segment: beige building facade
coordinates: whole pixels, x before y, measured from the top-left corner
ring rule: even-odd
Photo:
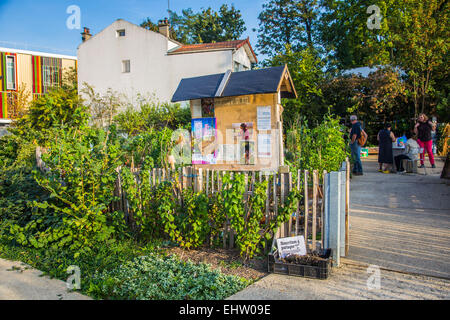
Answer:
[[[52,88],[57,87],[62,85],[63,74],[71,68],[77,69],[77,57],[47,53],[32,51],[20,50],[0,47],[0,124],[10,123],[17,115],[18,109],[18,104],[28,103],[32,100],[46,93]]]

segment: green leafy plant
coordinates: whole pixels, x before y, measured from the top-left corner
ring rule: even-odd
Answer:
[[[223,190],[219,198],[223,206],[224,217],[229,218],[232,229],[236,232],[236,243],[240,251],[241,256],[247,261],[261,251],[261,247],[265,247],[265,241],[272,239],[273,235],[284,222],[288,221],[291,214],[296,210],[298,203],[301,199],[302,195],[300,191],[294,190],[289,194],[284,205],[279,207],[277,216],[266,223],[263,223],[264,213],[267,197],[266,189],[269,181],[255,182],[253,191],[251,196],[243,202],[245,187],[243,174],[236,174],[232,176],[228,174],[223,177]]]
[[[29,245],[39,248],[47,247],[60,248],[66,247],[77,255],[81,252],[89,251],[96,243],[113,240],[113,235],[124,232],[124,224],[123,213],[108,211],[108,205],[114,200],[113,193],[114,185],[117,175],[116,169],[120,163],[120,147],[113,131],[106,132],[99,129],[83,128],[83,130],[70,128],[58,130],[51,141],[48,153],[43,155],[43,160],[49,169],[45,172],[35,171],[35,178],[39,185],[50,193],[49,201],[40,202],[34,201],[34,208],[30,221],[23,226],[16,224],[11,226],[10,231],[11,235],[22,245]]]
[[[151,254],[144,256],[138,257],[121,265],[113,270],[94,274],[89,290],[90,294],[98,298],[126,300],[210,300],[223,299],[243,289],[249,284],[248,280],[234,276],[224,275],[219,271],[211,269],[209,265],[203,264],[195,264],[191,262],[183,262],[174,256],[163,256],[155,254]]]
[[[287,161],[295,174],[298,169],[311,171],[318,170],[320,177],[325,169],[329,172],[338,170],[343,162],[349,154],[345,139],[344,140],[345,128],[339,124],[339,120],[334,118],[329,115],[325,115],[323,121],[317,126],[313,128],[309,127],[305,120],[299,122],[288,130],[287,135]]]
[[[165,181],[152,187],[149,182],[149,172],[146,170],[141,171],[140,175],[131,173],[130,169],[124,168],[122,171],[123,185],[126,191],[132,216],[138,227],[139,234],[144,237],[151,238],[165,235],[174,242],[184,248],[189,249],[198,247],[204,244],[208,236],[211,232],[213,224],[208,213],[209,209],[214,209],[214,206],[204,193],[196,193],[191,189],[183,189],[181,192],[178,187],[174,182]]]

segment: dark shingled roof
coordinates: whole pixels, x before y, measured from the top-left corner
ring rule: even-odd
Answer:
[[[238,96],[243,95],[256,94],[273,93],[277,92],[279,84],[284,73],[285,66],[276,67],[238,72],[231,73],[230,77],[220,97]],[[217,90],[225,74],[226,73],[210,75],[192,78],[182,79],[172,99],[172,102],[191,100],[203,98],[211,98],[216,97]],[[282,96],[289,97],[295,97],[295,93],[286,93]]]
[[[175,93],[172,98],[172,102],[190,100],[205,98],[214,97],[224,75],[225,74],[215,74],[211,75],[196,77],[192,78],[182,79]]]

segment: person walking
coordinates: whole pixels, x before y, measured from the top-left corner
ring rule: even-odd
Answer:
[[[351,154],[354,161],[354,165],[353,172],[354,175],[363,175],[362,163],[360,158],[361,146],[358,141],[362,134],[367,137],[367,135],[361,126],[360,122],[357,121],[357,115],[351,115],[350,119],[352,126],[350,133],[350,140]]]
[[[433,124],[424,113],[421,113],[418,118],[418,120],[414,128],[414,131],[417,136],[417,141],[422,151],[420,154],[420,160],[421,164],[420,169],[425,167],[424,163],[425,151],[427,152],[431,166],[434,168],[436,167],[433,153],[432,148],[432,137],[431,133],[433,126]]]
[[[377,140],[379,141],[379,146],[378,161],[380,164],[380,171],[384,173],[390,173],[388,168],[392,167],[393,161],[393,156],[392,143],[396,141],[396,139],[391,129],[391,125],[386,123],[384,129],[380,130],[377,136]],[[384,169],[383,167],[384,164]]]
[[[406,171],[403,167],[402,160],[406,159],[408,160],[412,160],[414,161],[419,159],[419,153],[420,147],[416,141],[412,137],[412,133],[407,131],[406,136],[407,140],[405,146],[405,152],[402,154],[398,155],[394,157],[394,160],[397,170],[398,173],[403,173]]]

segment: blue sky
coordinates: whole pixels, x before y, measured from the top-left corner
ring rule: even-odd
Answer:
[[[65,12],[70,5],[78,5],[81,10],[81,27],[89,27],[93,34],[97,33],[119,18],[139,24],[148,16],[154,23],[167,16],[168,0],[68,0],[0,0],[0,47],[10,47],[20,49],[50,52],[71,55],[76,55],[77,47],[81,41],[80,29],[69,30],[66,26],[66,21],[70,15]],[[251,30],[259,25],[257,17],[265,0],[238,0],[232,1],[222,0],[218,1],[198,0],[170,0],[170,9],[181,14],[181,10],[189,7],[196,11],[202,8],[212,7],[216,11],[224,3],[229,5],[234,4],[237,9],[241,10],[247,29],[242,38],[249,36],[254,50],[256,45],[257,34]]]

